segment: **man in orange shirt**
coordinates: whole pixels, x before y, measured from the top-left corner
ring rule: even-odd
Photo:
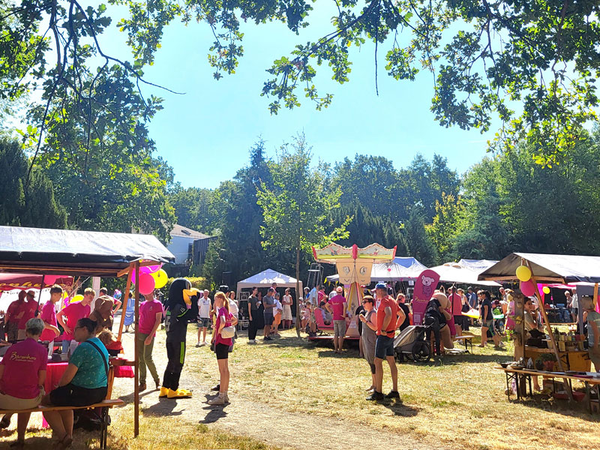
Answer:
[[[366,399],[368,400],[399,399],[398,386],[398,375],[394,353],[394,344],[395,332],[398,324],[403,322],[405,317],[403,311],[399,310],[398,306],[394,299],[388,295],[387,286],[383,283],[376,284],[376,296],[379,307],[377,311],[377,335],[375,355],[374,361],[376,370],[375,375],[375,388],[372,394]],[[391,373],[393,386],[392,390],[385,397],[382,392],[383,374],[383,361],[385,358],[388,362]]]

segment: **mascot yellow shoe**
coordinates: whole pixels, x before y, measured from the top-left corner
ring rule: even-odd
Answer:
[[[166,397],[168,396],[168,391],[169,393],[170,389],[165,387],[161,387],[160,391],[159,398]]]
[[[167,398],[171,399],[174,398],[191,398],[192,396],[192,392],[188,390],[182,389],[178,389],[175,391],[171,389],[168,390]]]

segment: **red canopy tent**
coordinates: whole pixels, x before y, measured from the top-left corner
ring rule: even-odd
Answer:
[[[61,275],[46,275],[32,274],[10,273],[0,273],[0,291],[7,291],[15,289],[39,289],[43,286],[47,287],[56,284],[64,286],[66,285],[70,286],[73,282],[73,277]]]

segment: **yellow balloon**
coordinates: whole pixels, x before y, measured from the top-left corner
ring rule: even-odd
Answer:
[[[167,284],[168,280],[168,276],[166,272],[162,269],[159,270],[159,271],[149,274],[154,278],[155,282],[155,289],[159,289],[163,287]]]
[[[79,294],[79,295],[74,296],[71,301],[72,302],[77,302],[83,300],[83,295]]]
[[[531,271],[528,267],[524,266],[519,266],[516,270],[516,275],[519,280],[523,282],[529,281],[530,280],[532,275]]]
[[[545,294],[549,294],[550,292],[550,288],[546,286],[544,286],[543,289],[543,293]]]

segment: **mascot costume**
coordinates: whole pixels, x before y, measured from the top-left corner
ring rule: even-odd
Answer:
[[[198,300],[200,296],[200,291],[191,287],[191,283],[187,279],[179,278],[174,280],[170,287],[167,305],[166,330],[166,345],[168,361],[163,380],[163,384],[160,391],[160,397],[175,398],[188,398],[192,396],[192,392],[184,389],[179,389],[179,382],[182,369],[184,364],[187,326],[189,321],[195,321],[198,314]]]

